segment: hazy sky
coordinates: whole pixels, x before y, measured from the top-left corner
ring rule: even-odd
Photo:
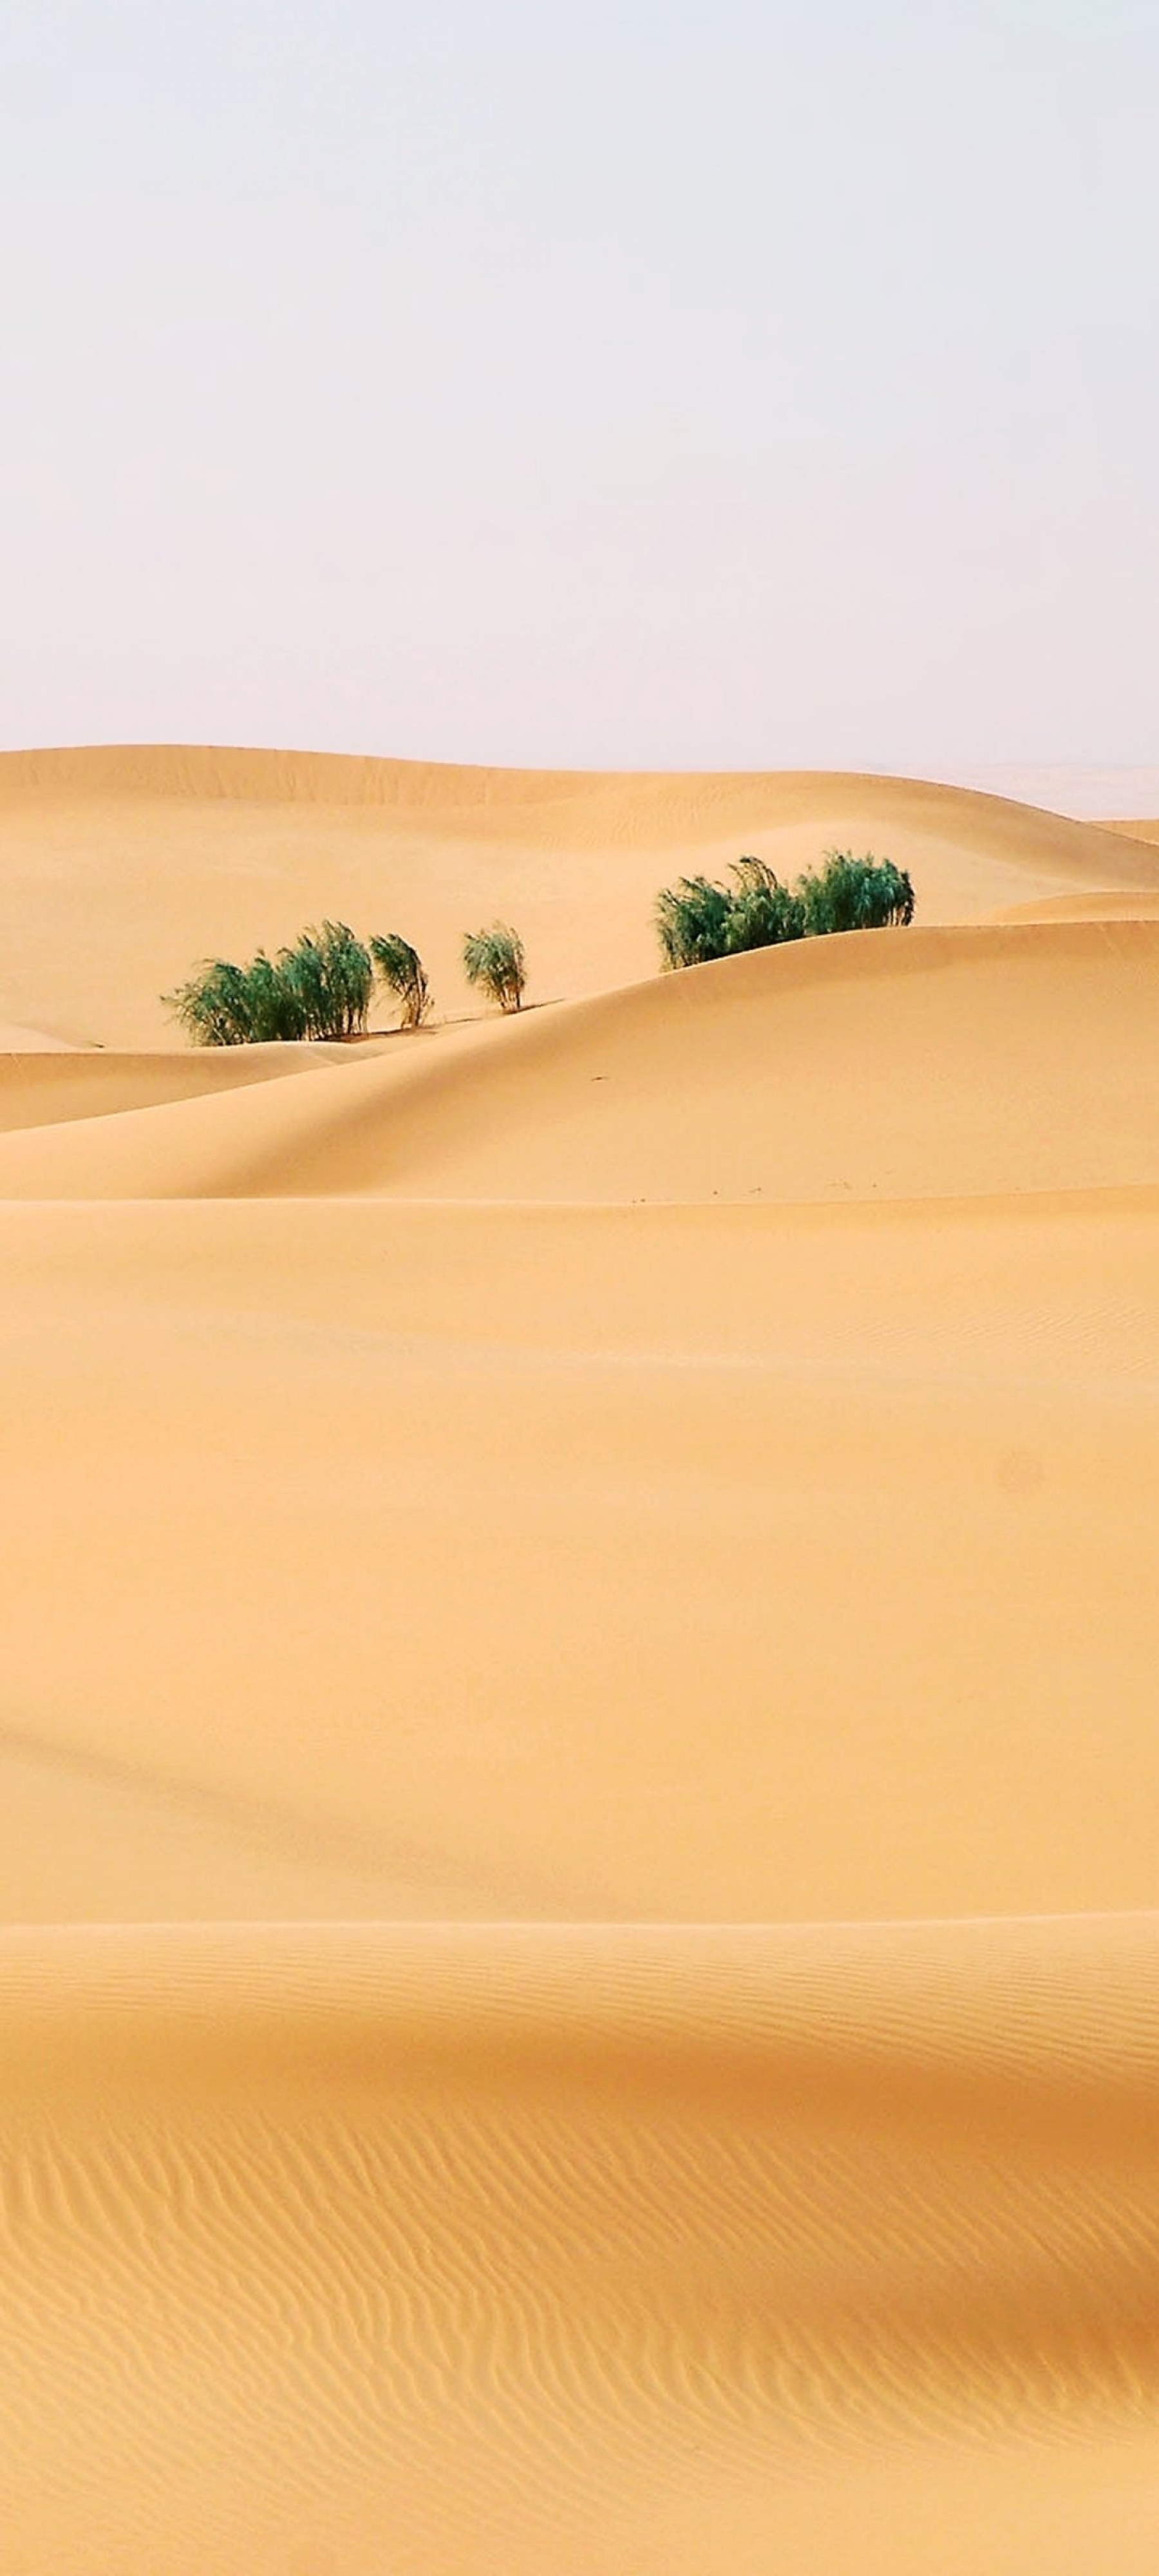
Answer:
[[[927,771],[1022,759],[1136,762],[1159,758],[1159,237],[1155,169],[1159,18],[1156,0],[392,0],[26,0],[0,23],[2,740],[219,739],[496,760],[675,766],[875,765]]]

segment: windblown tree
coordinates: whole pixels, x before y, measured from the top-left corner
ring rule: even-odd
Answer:
[[[909,874],[889,860],[832,850],[826,854],[821,870],[803,873],[796,890],[804,910],[806,935],[824,935],[858,929],[910,925],[916,903]]]
[[[374,969],[367,947],[346,924],[325,920],[320,927],[306,930],[294,947],[279,951],[277,969],[300,1001],[305,1023],[305,1034],[314,1038],[347,1039],[365,1032],[374,983]]]
[[[909,924],[914,914],[914,893],[908,874],[888,861],[831,851],[818,871],[805,872],[792,887],[784,886],[765,862],[746,855],[733,866],[731,885],[700,876],[680,879],[657,897],[655,920],[664,966],[671,969],[707,962],[738,953],[838,931]]]
[[[220,959],[209,961],[188,982],[163,998],[193,1044],[226,1045],[309,1039],[343,1040],[365,1032],[375,973],[368,949],[347,925],[325,920],[320,927],[306,930],[294,946],[282,948],[273,961],[262,950],[244,967]]]
[[[655,921],[665,967],[674,969],[711,961],[727,954],[733,897],[730,889],[702,875],[694,878],[684,877],[660,892],[656,902]]]
[[[484,992],[507,1013],[520,1010],[526,980],[524,948],[519,935],[506,924],[496,923],[489,928],[465,936],[463,951],[464,968],[468,982]]]
[[[260,950],[248,967],[243,970],[249,1042],[300,1041],[310,1033],[302,997],[284,971],[281,961],[271,960]]]
[[[805,935],[805,917],[798,893],[781,884],[772,868],[758,858],[747,856],[740,859],[732,870],[735,881],[728,927],[728,953],[738,953],[796,940]]]
[[[683,878],[658,896],[656,908],[656,924],[665,966],[672,968],[711,961],[724,956],[800,938],[805,934],[804,914],[797,895],[780,883],[771,867],[756,857],[744,856],[732,868],[732,886],[703,877]]]
[[[369,949],[380,978],[400,1006],[400,1024],[403,1029],[418,1029],[429,1014],[432,999],[427,977],[418,952],[398,933],[370,937]]]
[[[249,986],[249,970],[221,959],[207,961],[187,982],[163,997],[164,1004],[176,1018],[193,1045],[228,1045],[248,1042],[252,1033],[253,1008]]]

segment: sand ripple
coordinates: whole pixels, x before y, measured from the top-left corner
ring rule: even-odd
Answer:
[[[706,2567],[700,2539],[685,2555],[668,2514],[682,2493],[701,2533],[707,2498],[747,2498],[747,2550],[811,2508],[824,2459],[839,2478],[881,2449],[917,2461],[933,2446],[1076,2446],[1148,2433],[1159,2392],[1159,1920],[1143,1917],[850,1931],[289,1928],[27,1933],[0,1944],[6,2055],[3,2125],[5,2535],[0,2566],[91,2567],[86,2534],[101,2529],[101,2568],[380,2566],[384,2530],[393,2567],[477,2569],[482,2525],[503,2567]]]

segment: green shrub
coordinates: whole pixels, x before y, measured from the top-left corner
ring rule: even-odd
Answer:
[[[497,1002],[504,1012],[518,1011],[521,1006],[526,977],[524,949],[518,934],[505,924],[495,923],[491,928],[467,935],[464,940],[463,959],[467,980]]]
[[[754,857],[744,856],[733,866],[731,886],[702,876],[680,879],[657,897],[655,919],[664,967],[679,968],[808,937],[845,930],[909,924],[914,914],[914,893],[908,874],[888,861],[830,851],[819,871],[807,871],[792,888],[782,885],[769,865]]]
[[[672,969],[708,962],[728,954],[728,932],[734,900],[731,890],[702,876],[682,878],[661,892],[656,901],[655,921],[665,967]]]
[[[806,935],[824,935],[858,929],[908,925],[913,919],[915,901],[911,878],[889,860],[877,860],[870,854],[858,858],[847,852],[829,851],[819,872],[807,871],[798,881],[797,892],[804,908]]]
[[[194,977],[163,999],[194,1044],[223,1045],[307,1039],[341,1040],[364,1032],[375,976],[368,949],[346,925],[325,920],[320,928],[305,931],[295,946],[283,948],[273,961],[262,950],[244,967],[222,960],[208,961]]]
[[[806,934],[805,916],[799,893],[781,884],[772,869],[755,857],[743,857],[733,868],[737,888],[731,899],[727,953],[739,953],[796,940]]]
[[[278,952],[277,970],[299,1002],[305,1026],[303,1034],[316,1039],[343,1040],[365,1032],[374,982],[374,969],[368,949],[347,925],[325,920],[320,928],[304,931],[295,947]]]
[[[250,1023],[247,971],[224,960],[211,960],[183,985],[163,997],[164,1006],[176,1017],[192,1044],[221,1045],[244,1043],[249,1036]]]
[[[401,1027],[413,1030],[422,1024],[431,1007],[431,995],[425,971],[417,951],[398,934],[386,934],[370,938],[369,949],[379,975],[401,1006]]]
[[[733,867],[734,886],[719,883],[702,876],[681,879],[657,897],[655,920],[665,967],[674,968],[711,961],[724,956],[797,939],[804,935],[804,915],[797,896],[778,881],[772,869],[756,857],[744,856]]]
[[[301,1040],[309,1034],[302,998],[284,971],[281,962],[274,963],[260,950],[249,966],[243,970],[247,1035],[249,1042],[263,1042]]]

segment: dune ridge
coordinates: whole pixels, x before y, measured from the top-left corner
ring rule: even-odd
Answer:
[[[1159,2479],[1159,1960],[1154,1502],[1159,1466],[1159,853],[1146,839],[960,791],[882,779],[575,777],[273,753],[147,748],[0,756],[0,1265],[7,1529],[0,1557],[0,2576],[641,2576],[1151,2576]],[[417,936],[452,1024],[354,1047],[182,1051],[153,998],[202,954],[272,945],[324,911]],[[648,914],[663,877],[756,850],[791,874],[829,840],[879,847],[913,869],[920,922],[656,977]],[[516,1021],[459,1017],[458,936],[501,910],[526,933],[541,1005]],[[43,1050],[23,1032],[68,1027],[105,1045]]]

